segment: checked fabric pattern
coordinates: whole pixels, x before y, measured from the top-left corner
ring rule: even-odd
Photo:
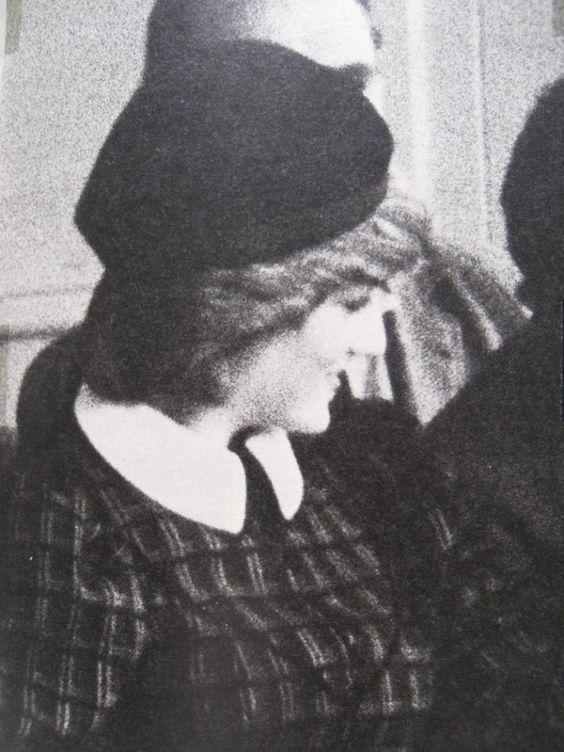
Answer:
[[[534,562],[523,554],[516,531],[476,515],[473,523],[455,536],[437,498],[421,505],[420,522],[412,527],[416,568],[424,569],[432,558],[439,564],[425,619],[406,600],[397,548],[388,546],[394,520],[418,486],[405,484],[381,459],[365,457],[349,441],[348,452],[358,471],[354,484],[343,484],[335,461],[314,450],[300,457],[306,484],[305,501],[295,517],[272,535],[250,520],[241,536],[217,531],[174,515],[136,491],[112,471],[70,428],[51,449],[15,465],[7,555],[9,577],[0,618],[0,665],[2,669],[2,749],[11,752],[155,752],[236,750],[394,752],[470,750],[525,750],[514,742],[531,724],[535,696],[546,706],[545,689],[552,668],[542,626],[554,611],[535,574]],[[433,534],[424,539],[425,524]]]
[[[16,701],[14,750],[34,749],[42,738],[71,743],[91,739],[91,749],[104,749],[124,708],[162,708],[161,749],[181,749],[189,738],[193,749],[334,749],[337,741],[342,749],[408,750],[414,747],[433,696],[433,650],[428,638],[414,623],[403,625],[398,613],[392,571],[335,478],[319,458],[306,475],[306,499],[294,519],[274,539],[252,523],[238,536],[207,528],[174,515],[131,488],[83,443],[70,441],[59,450],[55,478],[53,458],[40,460],[19,477],[12,526],[10,604],[4,616],[3,665],[16,667],[5,681]]]

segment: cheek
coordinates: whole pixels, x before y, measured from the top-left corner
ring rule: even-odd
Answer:
[[[292,367],[288,373],[286,382],[288,393],[294,397],[294,401],[314,395],[328,382],[329,367],[329,363],[326,357],[322,356],[319,353],[311,352],[303,355],[297,361],[292,364]]]
[[[387,336],[384,316],[379,316],[377,320],[374,322],[371,335],[372,347],[368,354],[377,355],[382,355],[385,353],[387,346]]]
[[[301,337],[300,358],[304,365],[314,371],[329,373],[342,368],[351,345],[350,341],[351,335],[349,316],[341,306],[325,306],[312,315],[308,324]]]
[[[263,404],[265,410],[280,419],[289,414],[297,414],[308,409],[308,405],[313,404],[321,399],[326,401],[329,397],[328,379],[326,375],[328,371],[324,359],[320,359],[317,353],[306,351],[300,348],[292,357],[278,362],[277,367],[270,369],[268,376],[263,380],[259,398]]]
[[[318,420],[325,421],[327,417],[328,407],[339,385],[338,378],[334,369],[331,355],[328,351],[321,353],[315,348],[308,351],[302,350],[292,362],[286,374],[278,379],[279,393],[282,399],[281,408],[291,416],[293,426],[297,419],[302,428],[307,428],[312,421],[317,425]]]
[[[350,350],[351,354],[364,356],[381,355],[385,353],[387,345],[387,337],[384,316],[381,311],[367,311],[366,313],[362,312],[352,317],[349,323],[349,332]]]
[[[339,383],[333,384],[320,369],[301,368],[294,376],[290,393],[288,393],[283,414],[285,423],[284,427],[288,430],[307,433],[319,433],[326,430],[330,421],[329,407]]]

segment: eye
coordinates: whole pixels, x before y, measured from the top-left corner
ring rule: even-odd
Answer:
[[[351,313],[356,312],[360,310],[368,304],[369,300],[369,295],[363,295],[363,296],[350,299],[346,300],[343,304],[346,311]]]

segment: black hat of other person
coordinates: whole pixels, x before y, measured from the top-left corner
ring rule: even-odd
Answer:
[[[220,45],[212,51],[194,53],[183,62],[164,70],[137,90],[117,120],[101,150],[74,213],[76,225],[108,271],[143,280],[182,283],[211,267],[230,268],[257,263],[278,262],[299,250],[322,243],[356,226],[371,214],[385,194],[387,171],[393,148],[391,133],[371,104],[343,73],[320,65],[278,45],[248,41]]]

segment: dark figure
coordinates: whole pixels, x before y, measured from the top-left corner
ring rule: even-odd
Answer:
[[[536,671],[523,677],[521,718],[529,717],[529,749],[550,750],[564,748],[561,724],[563,715],[562,656],[564,569],[564,501],[562,391],[562,303],[564,296],[564,79],[559,80],[540,97],[515,144],[503,186],[502,201],[506,222],[509,247],[524,276],[521,294],[534,313],[526,328],[494,354],[481,374],[429,425],[426,436],[431,445],[445,456],[468,487],[486,488],[489,502],[480,513],[512,529],[528,554],[520,566],[511,570],[514,581],[522,584],[522,596],[514,606],[527,615],[544,644]],[[540,581],[547,590],[543,600],[534,589]]]

